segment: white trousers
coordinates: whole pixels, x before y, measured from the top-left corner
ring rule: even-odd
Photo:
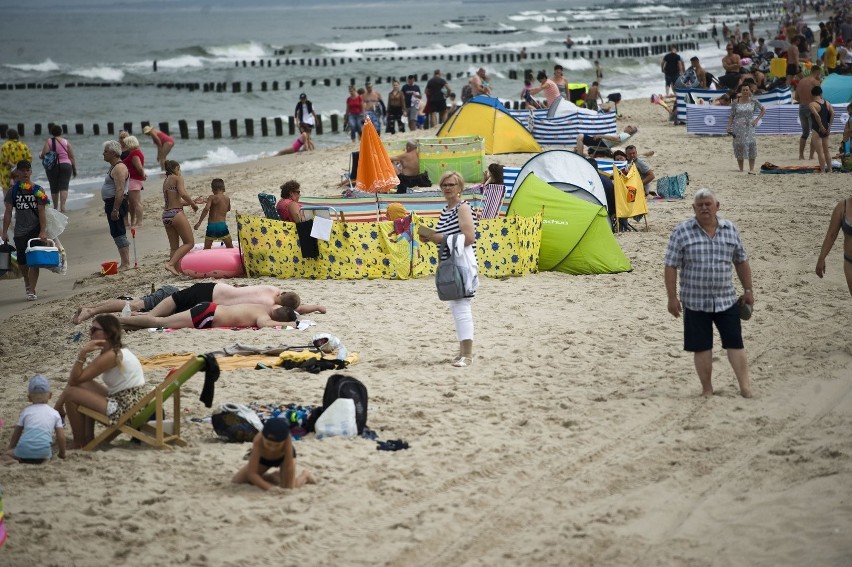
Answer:
[[[456,332],[458,341],[469,340],[473,340],[474,336],[474,328],[472,314],[471,303],[473,298],[466,298],[462,299],[448,301],[449,306],[455,322]]]

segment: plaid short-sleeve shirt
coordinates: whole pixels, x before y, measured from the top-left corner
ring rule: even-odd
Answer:
[[[703,230],[694,217],[679,224],[671,234],[664,260],[665,266],[677,268],[680,272],[680,300],[684,307],[694,311],[713,312],[720,312],[730,308],[738,300],[732,279],[732,268],[734,263],[741,263],[748,259],[738,231],[731,221],[717,218],[718,227],[712,240]]]

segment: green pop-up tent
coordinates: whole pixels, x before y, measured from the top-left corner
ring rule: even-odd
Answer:
[[[539,270],[558,271],[577,275],[584,274],[614,273],[632,271],[632,266],[620,247],[613,234],[605,207],[582,199],[560,190],[543,181],[531,173],[525,177],[514,193],[508,209],[508,215],[532,216],[544,208],[539,263]]]

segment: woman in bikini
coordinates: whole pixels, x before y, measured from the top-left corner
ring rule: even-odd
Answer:
[[[815,272],[821,279],[826,271],[826,258],[841,230],[844,234],[844,271],[850,295],[852,295],[852,197],[839,201],[833,211],[828,229],[818,259]]]
[[[168,159],[165,163],[166,177],[163,184],[164,208],[162,216],[162,221],[167,233],[170,245],[170,259],[166,264],[166,269],[176,275],[181,274],[180,261],[194,246],[194,240],[192,228],[184,212],[183,207],[189,204],[197,213],[198,207],[185,191],[184,182],[178,162]]]

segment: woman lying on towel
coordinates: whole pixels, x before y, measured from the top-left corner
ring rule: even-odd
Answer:
[[[67,414],[73,433],[72,449],[82,448],[94,438],[94,420],[78,412],[78,407],[83,406],[107,415],[114,422],[146,394],[144,373],[138,358],[122,344],[122,329],[118,319],[114,315],[103,314],[95,317],[90,328],[90,339],[80,350],[69,376],[68,384],[55,404],[55,408],[63,417]],[[97,354],[88,365],[87,358],[92,353]],[[103,384],[94,381],[98,376],[102,376]]]
[[[204,302],[196,305],[188,311],[184,311],[165,317],[159,317],[148,315],[141,315],[121,318],[121,324],[127,329],[154,328],[188,328],[205,329],[217,327],[231,328],[235,327],[242,328],[254,327],[260,328],[286,325],[297,326],[298,322],[298,315],[292,308],[279,306],[269,306],[253,304],[227,305],[218,305],[212,302]]]

